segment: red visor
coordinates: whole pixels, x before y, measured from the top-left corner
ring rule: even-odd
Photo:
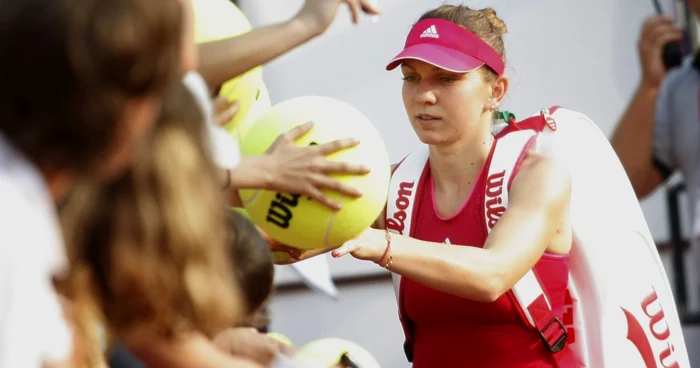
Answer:
[[[403,51],[393,58],[385,69],[392,70],[401,64],[403,60],[412,59],[423,61],[452,72],[465,73],[486,65],[499,75],[503,74],[505,66],[502,57],[489,45],[473,33],[454,23],[445,20],[432,18],[422,20],[415,24],[408,35]]]

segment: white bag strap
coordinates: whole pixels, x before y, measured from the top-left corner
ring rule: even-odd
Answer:
[[[412,228],[412,219],[418,187],[419,181],[428,161],[429,155],[429,150],[428,146],[421,146],[420,148],[410,153],[399,165],[393,173],[390,183],[390,188],[386,211],[386,222],[388,231],[396,234],[409,235]],[[397,302],[399,297],[400,275],[392,273],[392,276]]]
[[[509,203],[508,186],[512,177],[514,168],[526,145],[536,133],[532,130],[522,130],[510,133],[495,142],[495,147],[488,173],[484,201],[484,217],[487,230],[489,234],[507,208]],[[531,303],[544,293],[532,270],[529,270],[512,289],[531,327],[535,327],[535,323],[527,308]]]
[[[516,165],[527,144],[537,133],[530,129],[511,132],[496,141],[494,151],[488,173],[484,196],[484,220],[489,234],[500,218],[509,205],[508,188]],[[557,352],[564,348],[566,340],[566,330],[559,320],[554,318],[549,301],[538,279],[533,270],[529,270],[514,286],[511,290],[514,297],[514,303],[524,317],[525,323],[539,332],[548,349],[553,352]]]

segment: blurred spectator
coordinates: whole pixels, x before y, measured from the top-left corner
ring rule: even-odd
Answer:
[[[663,48],[667,43],[682,40],[682,30],[675,26],[670,18],[657,15],[646,20],[641,31],[638,48],[642,69],[642,78],[635,94],[612,137],[612,143],[630,179],[636,193],[640,199],[650,194],[675,172],[680,172],[686,185],[692,226],[689,239],[698,265],[700,265],[700,255],[696,248],[700,245],[700,61],[700,54],[687,57],[679,67],[667,71],[662,60]],[[691,13],[697,14],[700,9],[700,0],[687,1]]]

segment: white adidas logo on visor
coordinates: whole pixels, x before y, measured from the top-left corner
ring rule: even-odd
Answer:
[[[420,38],[426,38],[424,37],[435,38],[439,38],[439,34],[437,32],[435,25],[433,25],[429,27],[420,35]]]

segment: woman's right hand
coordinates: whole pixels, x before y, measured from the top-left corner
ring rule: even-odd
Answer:
[[[323,193],[321,189],[330,189],[352,197],[359,197],[363,194],[353,187],[329,176],[329,174],[340,174],[363,175],[369,173],[369,168],[365,165],[342,162],[329,161],[325,156],[357,146],[359,142],[355,139],[341,139],[323,144],[304,147],[297,147],[294,142],[312,129],[314,123],[310,122],[305,124],[298,126],[279,136],[266,153],[271,161],[271,180],[268,189],[286,193],[300,194],[311,198],[335,210],[339,210],[341,206]]]

